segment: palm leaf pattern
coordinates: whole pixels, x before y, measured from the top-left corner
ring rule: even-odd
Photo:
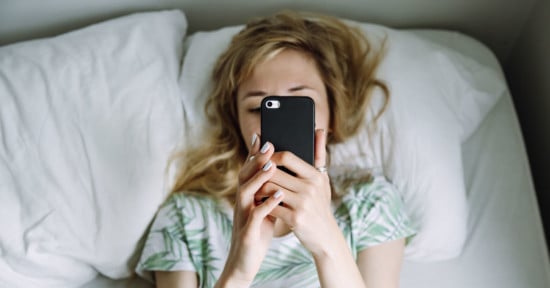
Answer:
[[[350,211],[348,206],[342,203],[335,209],[334,214],[335,218],[340,229],[345,238],[347,243],[351,250],[352,254],[355,259],[357,256],[357,252],[355,248],[353,235],[352,232],[352,228],[350,218],[351,218],[349,213]]]
[[[213,287],[225,264],[230,246],[232,227],[232,221],[221,207],[219,202],[210,197],[185,194],[174,194],[160,209],[147,238],[137,270],[138,274],[145,275],[143,271],[160,270],[168,271],[172,270],[193,269],[197,272],[200,280],[200,287]],[[354,256],[357,257],[358,252],[370,246],[394,239],[412,236],[414,232],[404,211],[403,203],[394,188],[383,177],[375,177],[371,182],[354,185],[335,207],[334,216]],[[253,287],[277,286],[292,287],[319,287],[315,264],[311,255],[300,243],[296,236],[290,235],[272,244],[253,283]]]
[[[253,284],[254,287],[261,287],[265,284],[275,280],[278,280],[287,278],[291,275],[302,275],[294,281],[292,287],[307,287],[318,282],[315,265],[311,254],[301,245],[296,245],[297,243],[289,242],[291,243],[282,243],[277,250],[269,250],[258,273],[255,278]]]
[[[169,252],[160,252],[154,254],[147,258],[143,264],[143,265],[146,269],[150,269],[152,268],[160,270],[169,270],[178,262],[175,260],[166,259],[166,257]]]

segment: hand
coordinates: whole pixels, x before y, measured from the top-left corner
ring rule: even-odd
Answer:
[[[338,226],[331,209],[331,190],[328,174],[314,168],[326,166],[326,136],[324,131],[315,131],[315,155],[314,166],[310,165],[291,153],[287,152],[274,153],[271,160],[278,165],[284,166],[296,174],[296,176],[292,176],[278,169],[271,178],[256,195],[256,199],[260,199],[270,191],[279,189],[285,195],[283,205],[275,207],[270,214],[290,227],[305,248],[312,252],[321,287],[366,287],[363,279],[345,238]]]
[[[255,203],[254,196],[274,174],[277,169],[275,164],[270,159],[275,151],[271,144],[267,144],[266,148],[260,151],[258,137],[255,136],[255,141],[250,150],[248,157],[239,174],[239,183],[234,210],[234,216],[231,246],[228,258],[219,281],[236,283],[240,286],[249,286],[257,273],[266,254],[274,232],[275,218],[269,215],[276,206],[281,202],[285,195],[272,190],[265,202]]]
[[[313,167],[292,153],[288,152],[275,152],[271,158],[273,162],[294,172],[296,176],[291,175],[280,170],[276,171],[273,176],[256,197],[260,198],[272,191],[281,190],[285,196],[283,206],[275,207],[270,214],[286,223],[300,240],[303,245],[315,256],[323,254],[330,250],[332,244],[330,235],[341,233],[331,210],[331,191],[328,173],[318,171],[315,167],[324,167],[326,163],[326,133],[322,130],[316,130],[315,135],[315,158]]]

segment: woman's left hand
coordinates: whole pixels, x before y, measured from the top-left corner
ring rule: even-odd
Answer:
[[[330,236],[340,232],[333,215],[331,208],[331,188],[327,171],[320,171],[315,168],[326,167],[326,133],[322,130],[316,130],[315,135],[315,152],[314,167],[290,152],[275,152],[271,159],[278,166],[283,166],[297,174],[295,177],[279,169],[273,175],[268,184],[264,185],[266,193],[279,189],[285,194],[283,205],[275,208],[270,214],[286,223],[306,248],[315,256],[319,256],[330,251]],[[258,196],[262,197],[260,192]]]

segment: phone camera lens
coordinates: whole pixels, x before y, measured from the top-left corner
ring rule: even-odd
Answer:
[[[266,107],[272,107],[273,103],[270,101],[268,101],[266,105],[268,106]]]

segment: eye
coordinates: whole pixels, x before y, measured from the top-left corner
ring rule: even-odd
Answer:
[[[261,107],[257,107],[255,108],[249,109],[249,112],[254,113],[259,113],[261,109]]]

